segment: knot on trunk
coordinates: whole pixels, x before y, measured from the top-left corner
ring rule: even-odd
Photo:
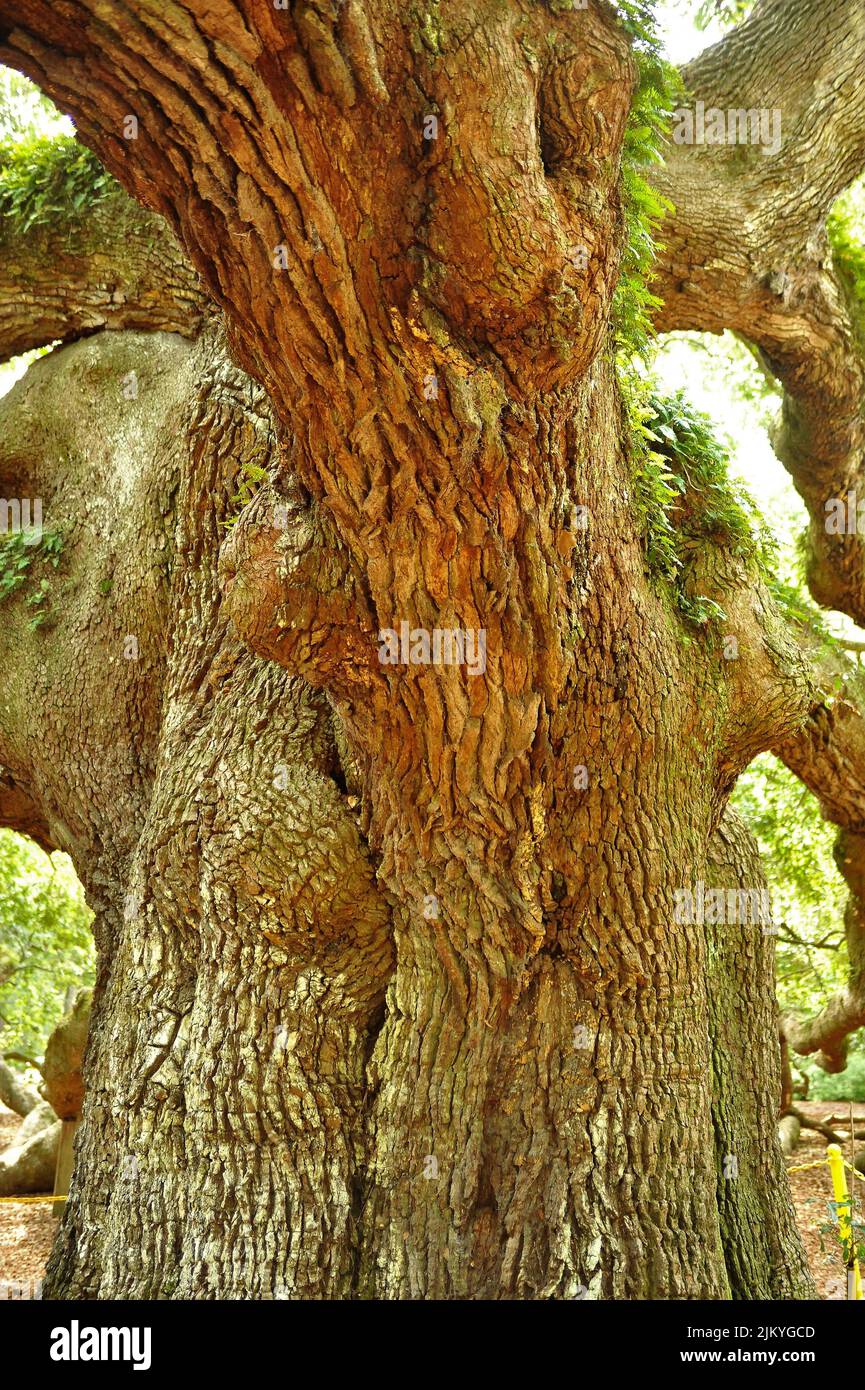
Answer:
[[[267,486],[250,502],[221,550],[219,569],[227,611],[242,639],[253,651],[303,676],[312,685],[344,693],[382,681],[376,654],[374,626],[345,548],[339,544],[317,510],[296,496],[284,498]]]

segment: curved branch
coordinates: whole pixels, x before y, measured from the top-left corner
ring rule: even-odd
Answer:
[[[23,1118],[41,1102],[37,1091],[18,1078],[0,1055],[0,1101],[11,1110]]]
[[[784,405],[773,443],[812,515],[809,583],[817,601],[865,622],[865,538],[854,528],[833,523],[842,499],[862,483],[861,462],[865,433],[865,358],[858,305],[833,257],[824,226],[834,199],[865,167],[865,90],[860,77],[865,60],[865,13],[855,0],[765,0],[749,20],[683,70],[690,95],[685,107],[724,112],[726,132],[744,136],[746,126],[731,123],[730,113],[764,112],[759,141],[731,146],[671,143],[658,183],[677,208],[664,228],[657,289],[664,302],[656,317],[658,329],[735,330],[755,345],[784,390]],[[688,137],[687,123],[677,118],[673,136]],[[749,141],[759,130],[746,122]]]
[[[57,848],[52,839],[42,812],[35,802],[23,788],[19,786],[10,774],[0,769],[0,827],[13,830],[30,838],[48,854]]]
[[[84,217],[58,225],[42,224],[26,228],[8,218],[0,235],[0,360],[58,341],[65,342],[105,328],[176,332],[191,338],[199,331],[207,305],[199,280],[163,219],[136,206],[119,190]]]
[[[848,496],[860,482],[865,428],[865,348],[856,301],[833,257],[824,224],[835,197],[865,168],[865,90],[859,78],[865,58],[865,14],[855,0],[762,0],[749,19],[683,71],[696,124],[697,102],[723,113],[729,139],[732,113],[764,112],[765,127],[742,126],[736,115],[735,135],[775,134],[774,117],[781,119],[777,148],[672,143],[658,183],[677,208],[665,227],[657,288],[663,300],[655,321],[658,329],[734,330],[758,347],[765,365],[783,388],[783,410],[772,440],[811,515],[809,583],[816,600],[865,622],[865,539],[849,516]],[[814,1019],[783,1021],[790,1044],[801,1053],[818,1052],[826,1070],[843,1069],[847,1035],[865,1023],[865,723],[851,687],[838,699],[830,694],[840,670],[837,660],[824,670],[824,691],[802,728],[774,750],[817,796],[826,818],[840,827],[835,856],[851,891],[845,918],[850,970],[848,983]],[[829,499],[844,499],[842,525],[826,526]],[[687,122],[678,118],[673,129],[687,138]]]

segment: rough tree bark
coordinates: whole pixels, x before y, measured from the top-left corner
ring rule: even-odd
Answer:
[[[782,1087],[781,1059],[777,1043],[777,1012],[774,995],[774,948],[772,931],[765,923],[728,923],[707,925],[710,972],[710,1027],[719,1211],[726,1262],[733,1298],[780,1298],[790,1281],[801,1290],[808,1287],[809,1277],[804,1257],[786,1232],[790,1214],[785,1163],[777,1140],[779,1095]],[[737,814],[727,811],[710,845],[707,881],[713,888],[737,889],[744,884],[765,891],[767,886],[756,842]],[[793,1274],[788,1267],[795,1258],[800,1263]]]
[[[617,168],[635,73],[626,38],[606,3],[576,13],[537,3],[458,0],[424,22],[385,0],[368,4],[159,6],[0,0],[2,59],[25,69],[76,118],[83,136],[134,195],[169,218],[219,306],[240,361],[263,391],[229,363],[214,326],[196,338],[114,332],[71,345],[36,365],[5,401],[0,476],[45,499],[67,536],[54,632],[30,632],[24,603],[9,605],[0,680],[0,762],[53,843],[71,852],[98,916],[99,963],[75,1181],[45,1290],[53,1296],[669,1297],[800,1297],[811,1292],[779,1167],[774,1118],[779,1079],[767,943],[673,920],[677,891],[709,876],[709,847],[736,776],[757,752],[795,734],[813,703],[804,663],[754,573],[718,544],[694,559],[693,584],[722,603],[747,661],[726,662],[717,632],[689,628],[668,595],[646,575],[608,319],[623,234]],[[377,632],[401,625],[485,631],[486,669],[378,662]],[[96,444],[84,404],[95,382],[115,384],[134,369],[140,389],[100,418]],[[240,464],[270,468],[270,479],[224,538]],[[728,830],[723,864],[757,870]],[[720,1169],[730,1144],[745,1166],[741,1180]],[[130,110],[140,118],[137,142],[120,135]]]
[[[7,1063],[0,1056],[0,1100],[4,1105],[23,1118],[35,1107],[39,1104],[39,1095],[33,1088],[21,1080]]]
[[[656,288],[662,302],[655,319],[658,329],[732,330],[752,344],[783,392],[783,405],[772,439],[809,511],[808,583],[817,602],[865,622],[865,529],[826,525],[834,503],[865,498],[862,469],[865,428],[865,352],[861,301],[829,243],[825,222],[836,198],[865,168],[865,92],[860,77],[865,57],[865,10],[849,0],[758,0],[746,22],[682,70],[689,106],[701,100],[707,108],[779,111],[783,134],[779,150],[768,159],[758,146],[668,145],[658,183],[676,207],[664,227]],[[817,659],[813,703],[804,727],[776,744],[775,751],[818,797],[825,817],[840,828],[835,859],[851,890],[845,917],[850,976],[846,987],[812,1020],[786,1019],[783,1026],[793,1050],[812,1055],[829,1072],[845,1068],[848,1034],[865,1024],[865,920],[862,897],[865,849],[865,776],[862,678],[851,662]],[[802,645],[813,649],[815,643],[803,632]]]
[[[196,277],[175,239],[165,235],[164,222],[121,195],[119,191],[81,215],[65,215],[59,227],[54,220],[24,229],[13,217],[0,224],[0,336],[5,357],[23,353],[36,346],[75,339],[105,329],[138,329],[196,335],[209,308]]]
[[[836,535],[826,530],[825,502],[855,488],[862,456],[863,356],[859,306],[832,254],[825,221],[836,198],[865,168],[865,100],[860,75],[865,53],[865,12],[849,0],[761,0],[745,23],[682,70],[690,105],[701,99],[707,108],[779,111],[783,135],[779,152],[768,159],[760,146],[668,145],[656,180],[676,205],[676,214],[665,224],[656,287],[663,302],[655,319],[660,331],[689,327],[717,333],[729,328],[754,344],[784,392],[783,411],[775,432],[775,447],[812,514],[810,582],[816,601],[864,620],[862,534]]]
[[[267,463],[273,434],[259,391],[230,364],[211,332],[190,346],[174,336],[115,333],[86,340],[42,359],[4,402],[3,469],[26,466],[55,523],[65,526],[62,611],[52,635],[29,632],[25,601],[7,607],[4,709],[3,759],[16,783],[39,788],[54,844],[71,852],[98,916],[101,975],[91,1030],[87,1115],[79,1143],[78,1170],[95,1176],[74,1191],[56,1259],[71,1292],[191,1296],[347,1291],[349,1287],[356,1145],[350,1122],[360,1114],[367,1025],[380,1006],[390,961],[386,916],[347,796],[326,703],[286,673],[247,654],[227,632],[213,563],[242,465]],[[234,1199],[233,1229],[225,1230],[227,1190],[246,1184],[250,1196]],[[88,408],[95,380],[103,391],[98,440]],[[139,395],[129,401],[118,384],[134,369]],[[64,454],[83,466],[57,472]]]

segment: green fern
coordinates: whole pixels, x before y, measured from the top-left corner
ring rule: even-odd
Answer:
[[[638,81],[625,134],[622,157],[622,188],[626,235],[619,280],[612,305],[617,351],[622,360],[645,354],[653,334],[651,315],[660,302],[649,288],[657,249],[656,234],[665,216],[673,210],[669,201],[653,189],[646,175],[651,166],[662,162],[659,146],[668,133],[671,113],[683,88],[677,71],[664,59],[655,21],[653,4],[646,0],[621,0],[619,7],[623,24],[630,34],[638,67]]]
[[[44,224],[60,224],[76,220],[107,198],[120,192],[116,182],[99,163],[95,156],[73,137],[61,136],[56,138],[34,137],[28,139],[0,141],[0,218],[6,227],[18,234]]]
[[[226,530],[236,525],[242,510],[253,498],[261,485],[268,480],[269,475],[267,470],[249,462],[243,462],[241,466],[237,492],[231,496],[230,500],[236,510],[223,524]]]
[[[626,392],[636,512],[641,525],[647,572],[672,584],[679,612],[699,624],[724,617],[722,608],[709,598],[688,596],[682,583],[689,554],[708,542],[719,544],[768,577],[775,555],[775,541],[744,487],[729,477],[727,454],[713,435],[711,421],[691,406],[681,391],[669,397],[658,394],[650,383],[631,374]]]

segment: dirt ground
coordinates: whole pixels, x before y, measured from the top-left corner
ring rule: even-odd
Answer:
[[[38,1287],[56,1229],[56,1223],[49,1205],[0,1203],[0,1299],[38,1296]],[[837,1242],[831,1234],[821,1233],[820,1228],[830,1223],[829,1203],[833,1197],[828,1168],[820,1168],[793,1173],[790,1178],[797,1218],[820,1297],[827,1300],[845,1299],[846,1284]],[[805,1114],[835,1128],[843,1128],[848,1116],[848,1105],[842,1102],[800,1102],[799,1107]],[[800,1142],[787,1167],[810,1163],[825,1157],[826,1140],[816,1132],[803,1129]],[[0,1104],[0,1150],[10,1142],[19,1122],[18,1118]],[[856,1104],[853,1109],[857,1128],[865,1129],[865,1104]],[[865,1183],[860,1183],[860,1197],[865,1208]]]
[[[50,1204],[14,1203],[0,1202],[0,1299],[39,1297],[39,1285],[56,1229],[56,1222]],[[0,1151],[10,1143],[20,1123],[20,1118],[0,1103]]]
[[[846,1296],[846,1279],[839,1255],[840,1247],[835,1236],[819,1229],[831,1223],[831,1213],[828,1205],[834,1197],[828,1167],[821,1167],[791,1174],[790,1179],[798,1225],[803,1238],[812,1272],[821,1298],[828,1300],[844,1300]],[[796,1102],[802,1113],[825,1124],[838,1131],[849,1127],[849,1106],[847,1102]],[[825,1158],[827,1140],[816,1132],[803,1128],[799,1144],[787,1161],[788,1168],[811,1163]],[[858,1130],[865,1130],[865,1104],[858,1103],[853,1106],[854,1122]],[[855,1180],[848,1172],[848,1185],[857,1188],[862,1212],[865,1208],[865,1182]],[[851,1162],[849,1144],[844,1144],[844,1155]],[[863,1140],[855,1144],[856,1150],[863,1148]]]

